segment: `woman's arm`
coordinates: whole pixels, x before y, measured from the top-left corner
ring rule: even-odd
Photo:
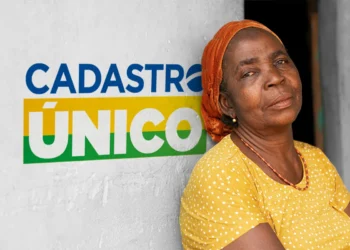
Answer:
[[[247,250],[284,250],[283,246],[277,237],[268,223],[263,223],[250,230],[224,248],[223,250],[240,250],[238,249]]]

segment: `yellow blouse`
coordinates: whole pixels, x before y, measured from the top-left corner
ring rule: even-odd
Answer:
[[[344,211],[350,200],[350,194],[344,185],[336,169],[320,149],[305,143],[295,141],[296,148],[301,152],[308,166],[310,185],[306,191],[299,191],[292,187],[278,183],[265,174],[257,165],[244,155],[232,141],[228,135],[212,148],[199,160],[192,173],[181,200],[180,223],[182,242],[184,249],[210,249],[214,250],[221,249],[260,223],[268,222],[286,249],[301,249],[305,250],[320,249],[336,250],[341,249],[350,249],[350,218]],[[298,185],[305,187],[305,173],[304,178]]]

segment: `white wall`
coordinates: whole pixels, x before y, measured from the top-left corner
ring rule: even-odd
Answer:
[[[345,184],[350,190],[350,170],[349,166],[350,156],[350,87],[349,83],[350,73],[350,51],[349,47],[350,41],[349,23],[350,19],[350,2],[346,0],[319,0],[319,25],[320,29],[319,33],[320,51],[320,69],[322,88],[325,130],[325,149],[326,153],[342,175]]]
[[[50,68],[46,73],[38,70],[32,78],[36,85],[52,87],[60,64],[67,63],[76,88],[78,85],[78,65],[85,63],[96,65],[104,78],[110,64],[117,64],[124,83],[126,68],[131,64],[180,64],[186,71],[191,65],[199,63],[205,43],[221,25],[229,21],[243,18],[243,0],[224,0],[125,1],[70,0],[52,1],[42,0],[14,1],[0,1],[1,34],[0,45],[0,68],[1,82],[0,101],[1,107],[0,138],[0,250],[32,250],[161,249],[174,250],[181,249],[180,236],[178,224],[179,200],[193,166],[201,154],[191,155],[117,159],[86,161],[67,161],[24,164],[25,143],[23,138],[28,132],[28,113],[34,111],[44,114],[44,129],[49,134],[55,130],[53,125],[55,110],[67,110],[71,108],[62,104],[69,102],[75,110],[88,108],[96,119],[96,104],[84,98],[96,98],[114,97],[107,104],[109,110],[119,105],[116,98],[127,97],[120,105],[129,112],[154,105],[164,110],[174,108],[181,101],[181,105],[198,110],[198,99],[189,97],[201,95],[187,88],[185,80],[180,83],[185,88],[185,93],[164,92],[164,72],[159,72],[157,84],[158,92],[150,93],[150,76],[143,71],[141,75],[145,81],[145,89],[138,93],[121,93],[111,90],[105,94],[96,92],[91,94],[72,94],[62,88],[55,94],[34,95],[26,86],[26,73],[33,64],[44,63]],[[157,104],[157,99],[152,99],[149,104],[141,100],[139,96],[183,96],[189,99],[168,99]],[[97,136],[94,143],[102,148],[108,138]],[[46,100],[56,102],[54,109],[41,109]],[[36,120],[30,127],[41,132],[42,121]],[[40,152],[53,152],[38,143]],[[86,79],[91,85],[95,78],[88,73]],[[83,126],[77,132],[95,132]],[[66,124],[59,122],[58,129],[64,129]],[[40,99],[35,101],[23,101],[29,98]],[[136,138],[135,143],[143,143]],[[67,99],[49,99],[58,97]],[[79,98],[72,103],[72,98]],[[96,102],[102,105],[99,98]]]

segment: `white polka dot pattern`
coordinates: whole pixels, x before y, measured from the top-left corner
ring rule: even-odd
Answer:
[[[350,200],[350,195],[335,168],[321,150],[305,143],[295,141],[295,145],[302,154],[306,161],[309,169],[310,185],[308,190],[302,191],[297,190],[292,187],[278,183],[265,174],[259,167],[242,153],[232,142],[228,135],[223,140],[205,154],[196,165],[182,196],[181,202],[180,223],[183,246],[185,250],[192,249],[215,250],[223,248],[248,231],[261,223],[269,223],[279,239],[286,249],[350,249],[350,218],[343,212]],[[305,174],[304,178],[298,185],[305,186]]]

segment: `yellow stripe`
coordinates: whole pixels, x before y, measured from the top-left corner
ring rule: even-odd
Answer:
[[[194,96],[172,97],[145,97],[91,98],[72,98],[24,99],[24,136],[28,136],[29,112],[43,112],[44,126],[43,135],[53,135],[54,131],[55,111],[69,111],[69,132],[71,135],[72,129],[72,111],[85,111],[89,116],[92,122],[97,126],[98,110],[111,110],[111,111],[123,109],[127,110],[127,130],[129,131],[132,120],[137,113],[146,108],[154,108],[160,111],[164,115],[165,120],[155,127],[152,123],[146,123],[143,130],[146,131],[164,131],[167,119],[172,112],[179,108],[186,107],[190,108],[197,112],[200,116],[200,108],[201,96]],[[54,109],[43,109],[43,107],[46,102],[57,102],[57,103]],[[178,129],[181,130],[186,130],[190,129],[188,122],[180,122]],[[114,112],[111,112],[111,133],[114,133]]]

